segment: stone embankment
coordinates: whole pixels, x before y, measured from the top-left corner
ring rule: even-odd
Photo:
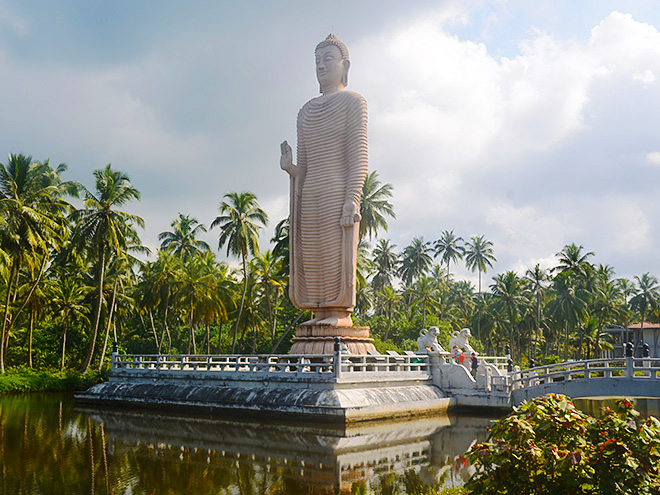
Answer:
[[[113,353],[110,380],[75,396],[80,403],[101,403],[119,406],[166,408],[197,412],[239,416],[266,416],[270,418],[304,418],[309,420],[342,423],[389,418],[428,415],[458,408],[510,408],[509,378],[506,372],[506,358],[482,356],[475,380],[465,366],[454,364],[447,353],[414,354],[400,355],[391,351],[387,354],[348,355],[337,352],[329,355],[310,356],[280,355],[241,356],[237,355],[128,355]]]

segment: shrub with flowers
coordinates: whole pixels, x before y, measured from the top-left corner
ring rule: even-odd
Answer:
[[[648,495],[660,493],[660,421],[653,417],[642,419],[629,400],[619,400],[615,409],[605,408],[601,417],[595,418],[577,409],[567,396],[550,394],[515,407],[512,413],[491,427],[488,441],[473,446],[468,457],[477,470],[465,486],[468,491],[482,495],[497,494],[525,495],[548,494],[603,494],[623,494]]]

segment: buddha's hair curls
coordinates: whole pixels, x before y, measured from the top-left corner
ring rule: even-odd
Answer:
[[[320,49],[328,46],[333,45],[338,47],[342,55],[342,59],[350,61],[348,49],[344,43],[338,39],[335,35],[331,33],[322,41],[317,45],[315,49],[315,53]]]

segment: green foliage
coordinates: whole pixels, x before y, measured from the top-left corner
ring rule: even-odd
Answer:
[[[0,375],[0,393],[50,392],[59,391],[73,391],[84,390],[95,384],[107,379],[106,374],[96,370],[90,371],[84,375],[73,371],[62,372],[36,371],[25,368],[13,368],[8,370],[5,374]]]
[[[660,421],[653,417],[643,420],[630,402],[624,399],[617,402],[617,409],[606,408],[601,418],[597,419],[577,409],[569,399],[562,395],[549,394],[522,405],[492,427],[487,441],[473,446],[468,456],[477,471],[465,486],[468,490],[482,495],[497,494],[634,494],[655,494],[660,490]]]
[[[540,363],[537,365],[542,366],[556,364],[562,362],[562,359],[558,356],[554,354],[544,356]]]
[[[409,349],[403,348],[396,344],[392,340],[388,340],[384,342],[376,335],[373,336],[374,341],[374,345],[379,353],[384,354],[389,350],[397,352],[401,354],[406,350],[413,350]]]

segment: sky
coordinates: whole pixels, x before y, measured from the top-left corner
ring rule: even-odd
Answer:
[[[523,273],[537,263],[549,268],[564,245],[573,242],[596,254],[591,261],[613,266],[618,277],[660,273],[660,4],[653,0],[514,0],[244,1],[37,1],[0,0],[0,164],[13,152],[69,165],[65,177],[93,188],[93,171],[109,164],[128,175],[143,199],[124,208],[145,218],[142,241],[152,249],[180,212],[210,225],[226,192],[252,191],[271,218],[260,244],[265,250],[276,223],[288,214],[288,175],[279,168],[279,143],[285,139],[294,145],[296,114],[304,103],[319,94],[314,69],[314,47],[332,31],[350,48],[349,89],[363,94],[369,106],[369,167],[394,188],[393,203],[397,217],[381,235],[402,250],[416,235],[433,242],[447,229],[466,239],[478,234],[493,242],[497,261],[485,280],[508,269]],[[451,266],[457,279],[478,280],[464,268]],[[203,237],[216,249],[218,230]]]

